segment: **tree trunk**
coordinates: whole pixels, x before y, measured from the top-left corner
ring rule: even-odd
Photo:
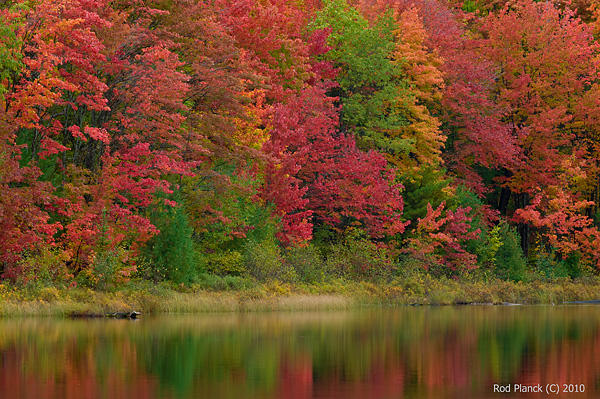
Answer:
[[[528,223],[518,223],[517,229],[521,239],[521,247],[526,258],[530,257],[529,256],[529,243],[530,227]],[[516,208],[521,209],[525,208],[529,202],[529,195],[526,193],[521,193],[516,196]]]
[[[518,232],[520,236],[521,240],[520,239],[521,247],[526,258],[527,260],[529,257],[529,238],[530,228],[528,224],[524,223],[520,223],[518,226]]]
[[[498,209],[502,215],[506,215],[507,206],[509,202],[511,196],[511,192],[509,188],[503,187],[501,190],[498,206]]]

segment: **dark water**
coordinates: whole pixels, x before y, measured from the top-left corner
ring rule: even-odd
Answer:
[[[345,398],[375,399],[380,398],[600,398],[600,307],[591,306],[519,307],[491,307],[456,307],[377,309],[337,312],[313,312],[145,317],[138,321],[106,320],[0,319],[0,398],[62,398],[236,398]],[[515,383],[530,389],[584,391],[558,394],[534,393],[515,393]],[[510,393],[494,393],[495,389],[510,389]]]

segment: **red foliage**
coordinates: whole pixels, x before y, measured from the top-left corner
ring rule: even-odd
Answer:
[[[266,92],[266,98],[269,103],[276,101],[282,101],[295,90],[301,88],[304,82],[312,76],[309,55],[310,50],[303,38],[303,33],[308,20],[308,15],[297,4],[283,0],[256,1],[252,0],[218,0],[215,5],[220,10],[219,17],[235,39],[239,48],[244,50],[246,58],[248,64],[257,75],[262,76],[264,80],[262,89]]]
[[[426,217],[419,220],[416,230],[417,236],[408,240],[409,246],[403,251],[421,260],[426,266],[433,258],[433,263],[445,265],[452,270],[463,269],[472,269],[477,267],[477,257],[464,249],[465,242],[478,238],[481,229],[472,229],[471,225],[472,217],[468,214],[472,211],[470,207],[463,208],[459,207],[456,211],[446,210],[445,216],[441,216],[445,206],[444,201],[435,211],[429,203]]]
[[[20,63],[22,67],[17,70],[9,83],[0,112],[0,157],[3,171],[0,175],[1,194],[0,207],[2,228],[0,232],[0,261],[15,262],[24,250],[42,242],[52,243],[52,237],[61,225],[57,223],[48,224],[49,216],[46,211],[53,201],[53,185],[39,181],[42,174],[34,161],[67,151],[68,147],[61,143],[59,137],[67,131],[73,131],[82,138],[86,136],[78,129],[71,129],[57,116],[82,107],[95,111],[107,110],[107,102],[103,95],[107,87],[95,74],[97,65],[105,60],[102,50],[103,46],[93,31],[109,25],[97,12],[106,5],[100,1],[78,0],[66,0],[54,2],[39,2],[29,8],[25,6],[15,7],[13,12],[0,10],[2,20],[9,24],[16,24],[15,38],[22,42]],[[17,135],[24,129],[29,129],[31,139],[25,146],[15,146]],[[28,165],[21,165],[21,153],[26,145],[33,158]],[[85,129],[83,133],[97,137],[102,132],[92,129]],[[65,166],[59,163],[57,169]],[[64,111],[56,112],[61,107]]]
[[[556,184],[560,179],[562,164],[574,156],[578,165],[584,167],[582,148],[578,148],[577,135],[585,136],[588,126],[578,130],[578,125],[583,125],[582,118],[591,112],[582,100],[592,81],[597,75],[597,67],[593,57],[597,50],[590,28],[577,19],[569,9],[560,10],[550,3],[538,3],[526,0],[512,3],[497,14],[489,14],[484,27],[487,38],[481,42],[481,49],[498,67],[498,103],[505,111],[505,118],[512,130],[522,153],[522,162],[511,169],[513,173],[506,185],[516,192],[533,192],[538,188]],[[586,121],[596,126],[598,119]]]
[[[543,243],[556,250],[564,259],[573,252],[578,252],[582,255],[582,259],[591,263],[600,269],[600,231],[593,225],[593,221],[583,213],[587,207],[594,204],[590,201],[578,200],[560,188],[552,197],[542,193],[537,194],[530,205],[515,212],[513,220],[522,223],[529,223],[537,228],[542,237]]]
[[[17,146],[10,146],[9,140],[11,128],[0,123],[0,187],[0,263],[11,265],[18,261],[24,251],[32,250],[52,244],[53,236],[60,227],[60,223],[50,223],[49,216],[43,209],[52,202],[52,189],[50,184],[38,181],[40,173],[36,167],[19,167],[19,161],[21,148]]]
[[[461,182],[480,195],[488,189],[475,171],[475,167],[499,168],[513,165],[519,154],[519,150],[509,129],[501,120],[503,109],[494,102],[492,89],[495,81],[493,65],[481,55],[475,41],[465,28],[461,14],[450,9],[444,2],[423,0],[396,0],[392,1],[374,0],[358,0],[357,2],[364,14],[372,19],[387,9],[393,9],[398,19],[405,19],[404,24],[408,23],[407,17],[420,18],[427,34],[421,48],[433,53],[437,51],[442,61],[438,67],[443,76],[444,83],[441,87],[441,101],[427,104],[431,112],[442,124],[442,132],[447,137],[444,155],[446,166]]]
[[[294,99],[274,107],[271,119],[271,137],[264,147],[270,154],[278,154],[278,160],[267,167],[264,197],[275,204],[283,218],[285,227],[283,241],[296,241],[310,238],[311,232],[308,217],[314,213],[319,220],[335,227],[354,222],[362,226],[375,238],[403,232],[405,224],[400,219],[403,203],[399,194],[400,186],[394,184],[393,172],[387,170],[385,158],[374,152],[364,153],[357,148],[353,138],[337,132],[337,113],[333,103],[334,99],[326,96],[324,89],[309,87]]]
[[[235,212],[217,210],[219,192],[235,192],[223,206],[235,207],[236,198],[259,191],[253,200],[271,204],[282,221],[281,242],[298,245],[311,239],[314,224],[323,223],[339,230],[356,225],[378,239],[404,232],[407,223],[400,220],[404,205],[391,168],[381,153],[360,151],[353,137],[340,129],[338,99],[331,97],[338,71],[322,57],[327,51],[328,30],[308,32],[309,20],[319,2],[292,2],[281,0],[152,1],[44,0],[0,9],[0,21],[9,27],[0,43],[0,263],[17,263],[24,252],[59,244],[68,255],[84,263],[92,260],[98,246],[126,248],[124,259],[158,231],[145,216],[151,203],[158,201],[157,193],[170,193],[183,184],[196,231],[206,230],[212,221],[231,225],[229,236],[243,238],[253,227]],[[515,212],[515,222],[532,224],[563,257],[576,250],[594,262],[600,262],[600,235],[585,213],[594,203],[582,199],[596,188],[598,141],[598,50],[590,28],[574,17],[573,12],[550,3],[518,0],[479,19],[449,8],[446,2],[423,0],[355,0],[357,7],[373,21],[390,7],[397,17],[396,50],[390,55],[399,94],[384,99],[397,106],[398,128],[388,136],[407,143],[402,156],[388,155],[407,180],[419,175],[419,167],[443,165],[481,196],[488,189],[475,171],[478,167],[506,170],[503,189],[522,195],[537,195],[532,204]],[[465,251],[465,243],[476,238],[470,207],[446,212],[443,204],[418,222],[409,252],[420,257],[430,256],[450,268],[475,267],[475,256]],[[254,174],[244,180],[242,170]]]

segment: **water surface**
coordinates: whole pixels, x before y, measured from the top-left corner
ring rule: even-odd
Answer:
[[[461,398],[600,398],[600,306],[513,307],[466,307],[381,308],[351,311],[257,313],[146,317],[137,321],[117,320],[0,319],[0,398],[10,399],[155,398],[287,398],[291,399],[310,398]],[[559,394],[515,393],[515,384],[532,389],[557,385],[560,390],[585,391]],[[511,393],[493,392],[507,387]]]

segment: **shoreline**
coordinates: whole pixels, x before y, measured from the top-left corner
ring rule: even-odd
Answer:
[[[224,313],[333,310],[350,309],[371,306],[408,306],[473,305],[477,306],[494,305],[562,305],[566,302],[597,300],[600,296],[600,281],[573,281],[561,280],[548,282],[536,281],[526,283],[493,280],[488,282],[471,282],[426,278],[409,278],[392,283],[380,284],[338,280],[328,284],[310,285],[296,285],[273,282],[255,285],[249,288],[230,290],[209,290],[197,287],[176,287],[165,285],[125,286],[110,292],[96,291],[86,288],[67,288],[43,287],[35,290],[4,286],[0,284],[0,317],[52,316],[57,317],[102,317],[116,313],[138,311],[143,315],[177,313]]]

